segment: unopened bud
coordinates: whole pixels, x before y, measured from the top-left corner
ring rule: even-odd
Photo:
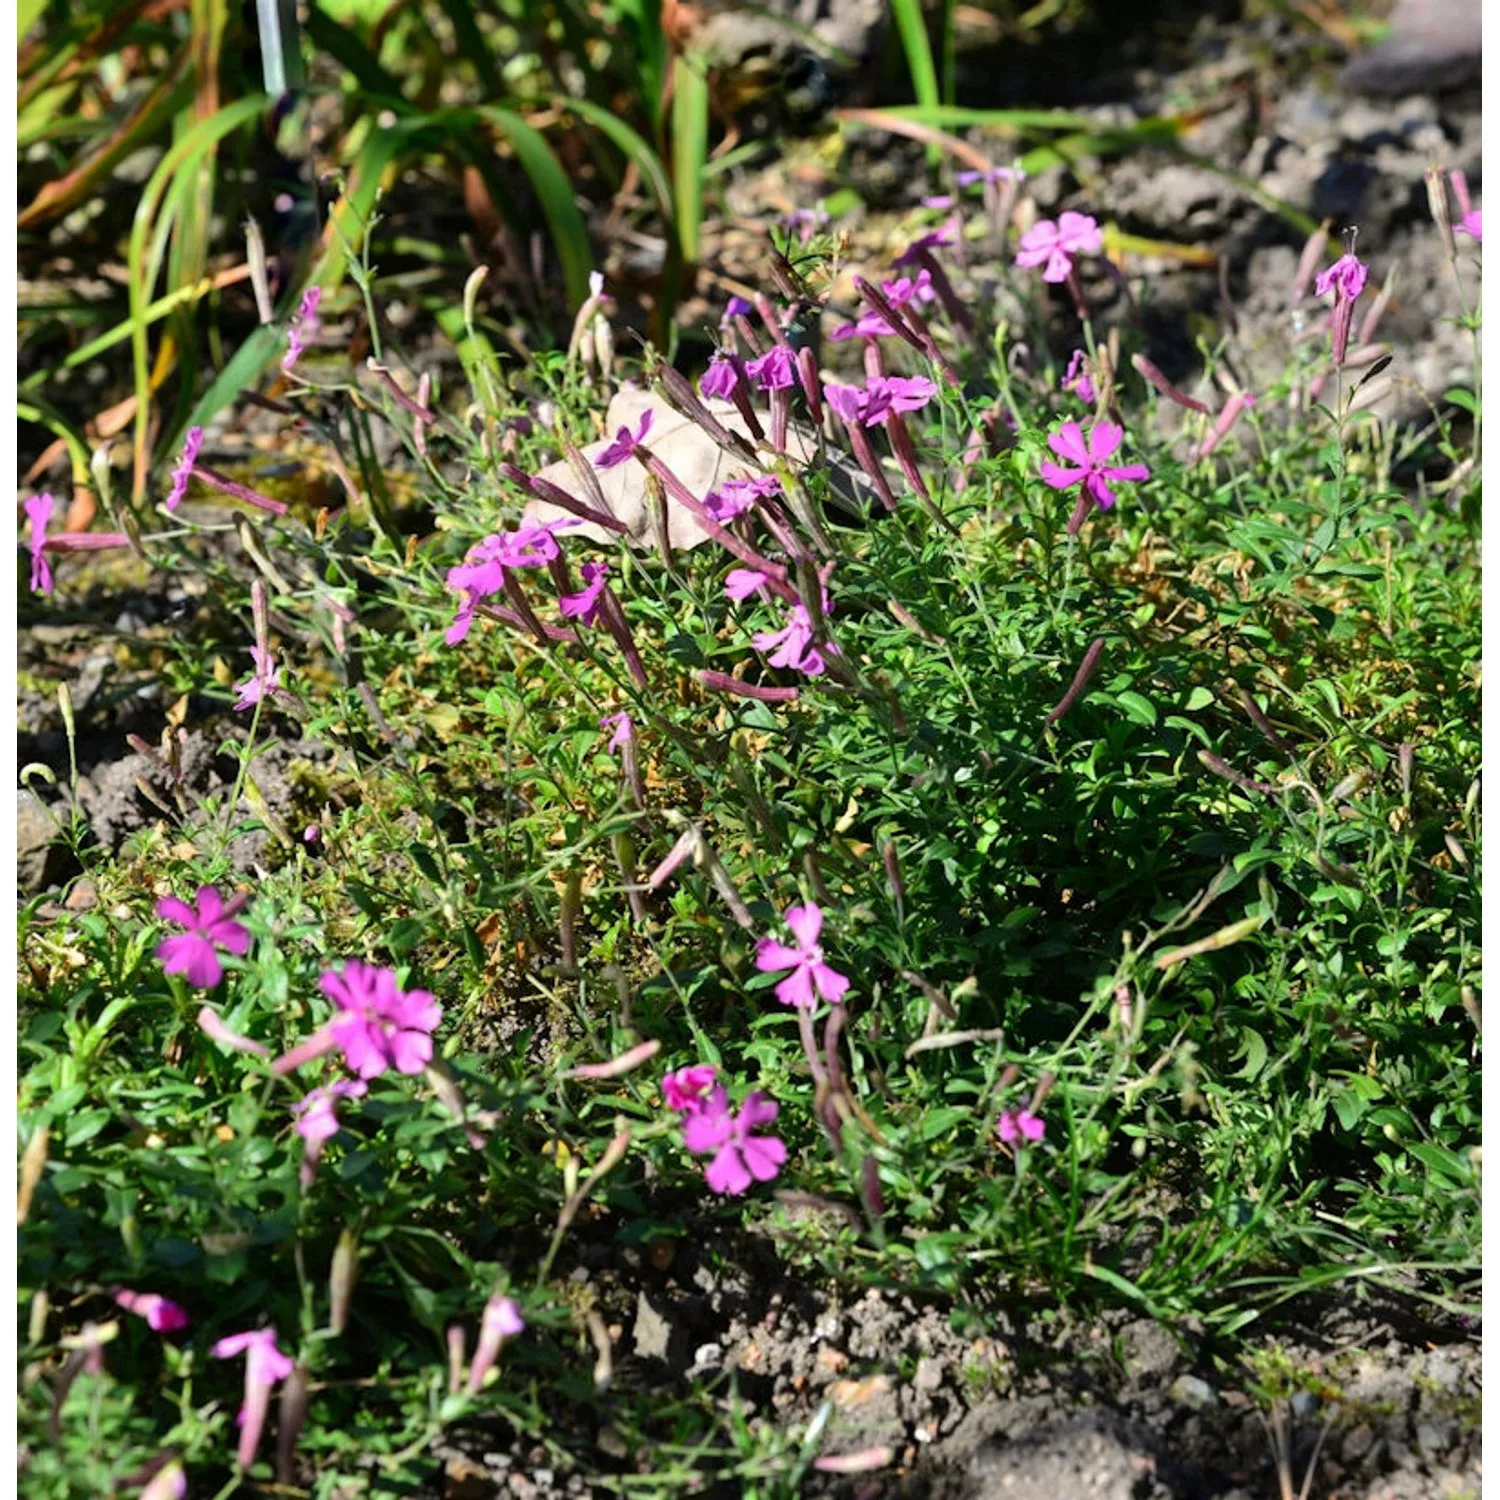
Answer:
[[[330,1306],[329,1325],[334,1334],[342,1334],[347,1324],[349,1309],[358,1274],[358,1241],[352,1230],[347,1228],[342,1231],[332,1256],[329,1277],[329,1296]]]
[[[1326,220],[1306,242],[1297,265],[1293,283],[1291,301],[1295,308],[1306,295],[1314,274],[1321,262],[1328,240],[1328,224]]]
[[[299,1362],[283,1382],[280,1393],[278,1415],[276,1473],[279,1486],[290,1486],[293,1479],[293,1461],[296,1445],[305,1422],[308,1406],[308,1370],[305,1363]]]
[[[1457,249],[1447,191],[1447,183],[1441,169],[1434,164],[1424,170],[1424,180],[1430,212],[1440,234],[1446,254],[1451,261],[1457,259]]]

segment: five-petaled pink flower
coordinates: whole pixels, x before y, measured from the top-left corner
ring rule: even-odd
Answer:
[[[179,1304],[164,1296],[121,1288],[114,1293],[115,1304],[126,1311],[143,1318],[151,1329],[157,1332],[174,1332],[189,1327],[190,1317]]]
[[[757,501],[777,494],[781,488],[779,479],[770,475],[759,475],[727,480],[704,497],[704,506],[715,520],[724,523],[751,509]]]
[[[610,570],[606,563],[587,562],[582,565],[581,572],[585,586],[580,592],[563,596],[559,600],[560,611],[565,616],[579,618],[582,624],[593,625],[597,621],[601,607],[601,599]]]
[[[243,1353],[246,1357],[244,1396],[237,1458],[241,1468],[247,1468],[254,1462],[268,1409],[272,1386],[292,1373],[294,1361],[279,1350],[275,1328],[262,1328],[247,1331],[221,1339],[212,1346],[211,1353],[215,1358],[231,1358]]]
[[[462,642],[471,628],[479,602],[504,590],[506,570],[511,569],[541,567],[556,558],[560,550],[553,531],[579,523],[570,518],[543,523],[521,525],[514,532],[491,534],[470,548],[463,563],[450,568],[446,576],[447,587],[463,596],[454,620],[445,634],[445,642],[453,647]]]
[[[401,991],[394,970],[349,960],[340,971],[327,971],[320,977],[320,988],[339,1008],[340,1013],[329,1023],[328,1032],[334,1044],[341,1048],[350,1067],[364,1080],[382,1075],[389,1066],[406,1075],[419,1074],[431,1060],[433,1049],[431,1034],[441,1019],[442,1009],[430,992],[419,989]]]
[[[634,740],[634,728],[633,721],[627,712],[623,711],[600,718],[599,725],[601,729],[613,726],[613,731],[606,747],[609,753],[618,752]]]
[[[526,1327],[515,1300],[495,1293],[489,1298],[482,1313],[479,1336],[467,1383],[467,1390],[471,1395],[479,1391],[485,1377],[496,1361],[506,1339],[520,1334]]]
[[[746,373],[760,390],[790,389],[797,381],[794,358],[789,348],[776,343],[764,354],[746,363]]]
[[[1092,406],[1095,402],[1097,393],[1092,380],[1085,353],[1082,349],[1074,350],[1062,381],[1062,389],[1074,393],[1086,406]]]
[[[1023,1108],[1018,1110],[1009,1110],[1002,1113],[998,1122],[997,1135],[1004,1144],[1013,1144],[1020,1140],[1036,1142],[1044,1138],[1045,1124],[1038,1116]]]
[[[687,1066],[664,1076],[662,1082],[664,1100],[668,1107],[681,1114],[696,1113],[706,1102],[706,1098],[714,1084],[717,1072],[713,1065],[704,1063]]]
[[[902,276],[894,281],[882,281],[882,292],[891,306],[899,308],[909,303],[928,303],[935,299],[930,269],[922,268],[915,278]],[[879,337],[896,335],[896,330],[878,310],[870,309],[862,314],[855,323],[844,325],[833,330],[829,336],[833,340],[847,340],[858,336]]]
[[[53,496],[49,492],[26,498],[24,507],[29,523],[29,543],[31,562],[30,589],[51,596],[54,587],[52,573],[44,551],[47,529],[55,504]]]
[[[724,584],[724,592],[732,600],[740,601],[756,593],[765,591],[770,581],[768,575],[758,570],[750,568],[733,568],[726,576]]]
[[[790,608],[784,625],[780,630],[755,632],[751,640],[757,650],[769,652],[768,661],[770,665],[800,671],[811,677],[822,676],[827,670],[826,655],[839,655],[837,645],[827,641],[820,647],[814,645],[815,631],[810,613],[804,604],[798,603]],[[829,613],[831,608],[825,596],[824,613]]]
[[[1143,480],[1150,477],[1150,470],[1143,464],[1107,466],[1107,462],[1119,447],[1123,438],[1123,428],[1106,421],[1094,422],[1086,441],[1078,423],[1070,421],[1048,437],[1049,445],[1058,456],[1068,461],[1074,467],[1063,467],[1046,460],[1042,463],[1040,472],[1043,479],[1055,489],[1065,489],[1081,482],[1084,494],[1093,499],[1100,508],[1109,509],[1114,503],[1115,498],[1108,481]]]
[[[248,898],[241,893],[225,903],[214,887],[204,885],[197,891],[197,910],[173,895],[158,900],[156,910],[159,917],[185,926],[186,932],[163,939],[155,951],[167,974],[182,973],[191,986],[212,989],[218,985],[223,975],[217,947],[241,958],[249,950],[250,932],[234,918]]]
[[[718,1087],[700,1109],[687,1115],[683,1122],[683,1140],[687,1149],[695,1154],[715,1153],[704,1174],[711,1190],[722,1195],[740,1195],[755,1181],[773,1180],[787,1156],[785,1144],[776,1136],[753,1136],[752,1131],[775,1120],[779,1111],[777,1104],[759,1091],[750,1092],[737,1114],[730,1112],[724,1090]]]
[[[730,399],[741,378],[741,363],[737,356],[722,352],[715,352],[711,357],[709,365],[701,377],[699,384],[701,394],[706,398]]]
[[[774,987],[777,998],[784,1005],[810,1008],[816,1003],[815,994],[830,1003],[840,1002],[851,981],[827,965],[819,939],[824,920],[822,910],[810,901],[804,906],[794,906],[785,912],[785,919],[797,941],[797,947],[790,947],[770,937],[759,939],[756,952],[756,966],[760,971],[770,973],[790,968],[792,972]]]
[[[174,511],[185,496],[190,476],[203,444],[204,436],[202,427],[195,426],[187,432],[179,461],[172,472],[172,486],[165,503],[168,511]]]
[[[595,467],[602,470],[613,468],[629,460],[632,456],[636,446],[643,443],[652,423],[653,413],[648,408],[641,416],[634,431],[627,425],[619,427],[612,441],[596,455],[593,461]]]
[[[824,386],[824,393],[830,405],[846,423],[870,427],[887,422],[891,415],[919,411],[937,394],[937,384],[924,377],[880,376],[868,379],[866,389],[829,383]]]
[[[305,1097],[291,1107],[296,1118],[295,1129],[306,1143],[320,1145],[335,1136],[341,1127],[335,1112],[340,1099],[362,1097],[368,1092],[368,1084],[361,1080],[340,1079],[328,1085],[315,1088]]]
[[[1042,267],[1043,280],[1052,283],[1065,282],[1072,270],[1074,257],[1083,254],[1097,254],[1102,248],[1102,234],[1095,219],[1069,210],[1061,214],[1057,221],[1040,220],[1020,239],[1015,264],[1024,268]]]
[[[1325,296],[1331,291],[1346,298],[1351,302],[1355,300],[1362,294],[1368,278],[1368,267],[1352,253],[1346,253],[1316,277],[1314,289],[1317,296]]]
[[[257,645],[252,645],[251,650],[254,670],[250,678],[235,686],[239,696],[233,707],[237,711],[243,711],[252,707],[280,686],[280,669],[270,651]]]

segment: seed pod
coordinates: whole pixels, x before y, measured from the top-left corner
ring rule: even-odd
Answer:
[[[329,1291],[330,1307],[329,1326],[335,1334],[342,1334],[347,1324],[349,1308],[358,1273],[358,1242],[352,1230],[346,1228],[340,1235],[332,1257],[329,1279]]]

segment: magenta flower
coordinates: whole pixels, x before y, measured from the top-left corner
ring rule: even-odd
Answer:
[[[628,425],[618,428],[615,438],[592,460],[597,469],[606,470],[628,461],[632,457],[635,447],[644,441],[653,419],[653,412],[648,409],[642,415],[637,426],[633,431]]]
[[[606,748],[609,753],[617,752],[633,741],[635,736],[633,721],[628,713],[622,711],[615,714],[606,716],[600,719],[598,726],[602,729],[613,725],[613,732]]]
[[[704,506],[716,521],[724,523],[751,509],[757,501],[779,493],[781,488],[779,480],[769,474],[728,480],[704,497]]]
[[[485,1377],[496,1361],[506,1338],[515,1336],[524,1331],[525,1325],[517,1305],[512,1299],[496,1294],[489,1298],[482,1313],[480,1332],[466,1387],[470,1395],[478,1392]]]
[[[910,303],[928,303],[935,299],[930,269],[920,269],[916,278],[906,277],[882,282],[882,291],[887,301],[895,308]],[[872,337],[894,336],[896,331],[879,311],[871,309],[862,314],[856,322],[833,330],[829,337],[836,340],[844,340],[859,336]]]
[[[601,606],[601,599],[610,570],[607,564],[590,562],[582,565],[581,572],[585,586],[580,592],[563,596],[559,600],[560,611],[565,616],[578,618],[586,625],[596,624]]]
[[[174,896],[162,897],[155,908],[159,917],[186,927],[185,933],[165,938],[154,951],[167,974],[182,973],[191,986],[212,989],[218,985],[223,974],[217,947],[241,958],[249,950],[250,932],[234,918],[248,897],[236,894],[227,905],[213,887],[204,885],[197,891],[197,910]]]
[[[715,1081],[717,1070],[712,1064],[697,1064],[685,1067],[664,1076],[662,1083],[664,1099],[668,1107],[681,1114],[690,1114],[702,1108]]]
[[[1061,384],[1063,390],[1074,393],[1085,405],[1092,406],[1095,402],[1097,394],[1088,369],[1085,352],[1080,349],[1074,351]]]
[[[753,304],[746,299],[737,295],[731,295],[720,321],[720,327],[725,328],[738,316],[747,316],[754,311]]]
[[[760,390],[790,389],[797,383],[794,357],[788,347],[776,343],[763,355],[746,363],[746,373]]]
[[[174,1332],[189,1327],[189,1316],[182,1307],[170,1299],[156,1294],[143,1293],[122,1288],[114,1293],[115,1304],[124,1310],[144,1319],[152,1330],[158,1332]]]
[[[878,376],[870,379],[864,391],[856,387],[825,384],[824,394],[830,405],[846,423],[870,427],[886,422],[891,415],[921,410],[936,394],[937,388],[934,382],[923,377],[898,377]]]
[[[50,492],[26,498],[24,507],[29,523],[29,543],[31,559],[30,589],[51,596],[54,586],[52,573],[44,552],[47,528],[56,502]]]
[[[750,1092],[737,1114],[730,1113],[723,1088],[717,1088],[696,1112],[688,1114],[683,1121],[683,1142],[693,1154],[715,1153],[704,1174],[711,1190],[722,1195],[740,1195],[755,1181],[773,1180],[787,1156],[785,1144],[775,1136],[752,1136],[751,1131],[775,1120],[779,1111],[777,1104],[758,1091]]]
[[[506,569],[544,566],[561,554],[553,530],[578,523],[570,519],[520,526],[515,532],[491,534],[471,547],[464,562],[448,570],[446,582],[449,589],[463,596],[454,620],[445,634],[445,642],[453,647],[462,642],[471,628],[478,605],[482,600],[504,590]]]
[[[1078,423],[1070,421],[1048,437],[1049,445],[1056,454],[1077,467],[1063,467],[1048,461],[1041,463],[1041,476],[1054,489],[1065,489],[1081,483],[1085,494],[1104,510],[1110,508],[1116,499],[1108,481],[1143,480],[1150,477],[1150,470],[1143,464],[1107,466],[1107,461],[1118,449],[1123,438],[1123,428],[1106,421],[1094,422],[1086,442]]]
[[[706,398],[730,399],[740,380],[740,362],[736,356],[717,351],[711,358],[708,367],[700,378],[699,386],[701,394]]]
[[[768,575],[755,569],[747,568],[734,568],[725,577],[724,592],[732,600],[740,601],[756,593],[765,591],[770,581]]]
[[[1482,242],[1482,210],[1472,210],[1465,214],[1455,228],[1471,236],[1478,242]]]
[[[237,711],[243,711],[262,701],[265,696],[280,686],[280,669],[269,651],[255,644],[251,649],[254,670],[250,678],[235,686],[239,696],[233,707]]]
[[[309,1094],[292,1106],[297,1133],[310,1145],[316,1144],[320,1146],[335,1135],[341,1127],[335,1112],[340,1099],[363,1097],[368,1091],[368,1085],[364,1081],[342,1079],[325,1086],[314,1088]]]
[[[368,1086],[364,1081],[338,1080],[329,1085],[313,1089],[306,1097],[293,1106],[293,1114],[298,1117],[294,1127],[304,1141],[304,1154],[299,1174],[304,1191],[312,1186],[325,1144],[341,1129],[335,1110],[341,1098],[357,1098],[367,1094]]]
[[[801,671],[812,677],[822,676],[827,670],[826,655],[838,655],[838,647],[830,642],[820,648],[813,645],[815,633],[810,614],[805,606],[799,603],[792,606],[781,630],[757,632],[752,638],[753,645],[760,651],[775,651],[768,658],[769,665]],[[830,609],[825,601],[825,615]]]
[[[923,234],[891,262],[894,268],[903,269],[920,265],[923,253],[951,245],[955,234],[961,222],[956,215],[937,229]]]
[[[333,1043],[342,1049],[349,1066],[364,1080],[382,1075],[389,1066],[406,1075],[419,1074],[432,1059],[432,1034],[443,1012],[433,996],[425,990],[401,991],[394,971],[350,959],[339,972],[327,971],[320,977],[320,988],[341,1010],[327,1028]]]
[[[1043,267],[1043,280],[1049,283],[1065,282],[1073,269],[1073,258],[1081,254],[1096,254],[1103,248],[1102,234],[1095,218],[1069,211],[1062,213],[1057,221],[1040,220],[1020,239],[1015,264],[1024,268]]]
[[[1315,294],[1321,297],[1327,295],[1331,291],[1346,298],[1351,302],[1355,300],[1362,294],[1368,278],[1368,267],[1351,253],[1346,253],[1316,277],[1314,285]]]
[[[756,966],[762,972],[770,973],[790,968],[792,972],[775,987],[776,996],[783,1005],[810,1008],[815,1004],[815,994],[830,1003],[839,1003],[851,982],[827,964],[818,941],[824,921],[822,910],[810,901],[807,905],[789,908],[784,917],[798,943],[794,949],[769,937],[759,939],[756,952]]]
[[[246,1357],[244,1396],[237,1458],[240,1468],[247,1468],[254,1462],[268,1409],[270,1393],[274,1385],[292,1373],[295,1363],[278,1349],[275,1328],[264,1328],[247,1331],[221,1339],[212,1346],[211,1353],[215,1358],[231,1358],[243,1353]]]
[[[1334,292],[1334,303],[1331,320],[1332,356],[1335,367],[1343,364],[1347,353],[1354,303],[1362,293],[1368,278],[1368,268],[1351,253],[1346,253],[1315,280],[1315,292],[1319,297]]]
[[[304,292],[298,311],[288,330],[288,349],[282,361],[282,372],[290,372],[306,348],[305,335],[315,331],[318,323],[317,311],[322,292],[321,286],[312,286]]]
[[[1041,1140],[1045,1132],[1045,1124],[1038,1116],[1023,1108],[1017,1110],[1003,1112],[998,1122],[997,1135],[1004,1144],[1013,1144],[1020,1140],[1034,1143]]]
[[[204,436],[202,428],[195,426],[187,432],[179,461],[172,472],[172,486],[165,504],[169,512],[174,511],[185,496],[190,476],[202,447]]]

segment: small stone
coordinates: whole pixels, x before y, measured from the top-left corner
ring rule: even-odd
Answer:
[[[1417,1425],[1415,1436],[1416,1444],[1428,1458],[1435,1457],[1447,1451],[1452,1445],[1452,1425],[1445,1422],[1422,1422]]]
[[[67,850],[56,842],[61,831],[57,818],[30,789],[20,788],[17,793],[17,877],[22,890],[29,895],[44,890],[57,878],[67,859]]]
[[[1201,1410],[1216,1406],[1218,1398],[1211,1385],[1199,1377],[1191,1375],[1184,1375],[1177,1378],[1169,1388],[1168,1393],[1172,1400],[1193,1410]]]
[[[1300,1419],[1309,1418],[1318,1408],[1317,1398],[1307,1391],[1299,1391],[1292,1396],[1290,1404],[1293,1415]]]
[[[925,1355],[918,1362],[913,1383],[917,1390],[925,1393],[935,1391],[941,1387],[944,1375],[944,1364],[939,1360]]]
[[[644,1358],[666,1359],[672,1329],[666,1320],[652,1307],[645,1294],[641,1291],[638,1295],[636,1318],[632,1333],[635,1353]]]
[[[723,1362],[723,1348],[719,1343],[709,1342],[698,1347],[693,1355],[692,1371],[696,1372],[719,1368]]]
[[[1355,1464],[1368,1453],[1374,1444],[1374,1434],[1367,1424],[1360,1424],[1345,1434],[1340,1446],[1340,1455],[1346,1463]]]

